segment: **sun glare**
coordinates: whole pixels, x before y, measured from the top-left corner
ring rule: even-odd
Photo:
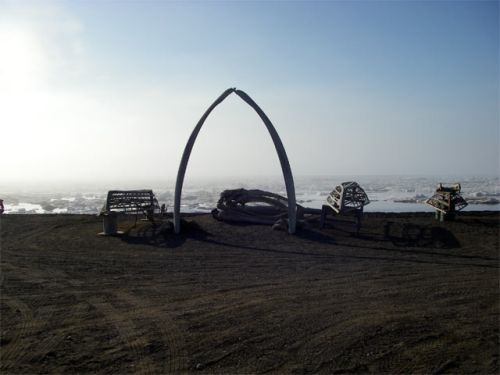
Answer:
[[[39,36],[27,27],[23,27],[11,25],[10,27],[0,27],[0,102],[2,106],[0,113],[0,124],[2,124],[2,138],[10,141],[2,143],[2,150],[9,154],[16,154],[18,159],[17,168],[13,169],[9,166],[11,162],[6,159],[1,161],[0,166],[14,176],[23,174],[22,170],[30,167],[30,156],[19,152],[20,148],[41,152],[39,144],[42,137],[40,124],[43,120],[46,93],[47,57]]]
[[[0,83],[4,89],[8,89],[12,93],[22,90],[23,91],[30,88],[35,88],[44,81],[46,68],[46,61],[41,44],[36,35],[32,31],[20,29],[12,28],[10,29],[0,29]]]

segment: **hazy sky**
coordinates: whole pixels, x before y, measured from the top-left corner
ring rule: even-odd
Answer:
[[[352,175],[361,174],[499,174],[499,5],[498,1],[384,2],[287,2],[41,1],[0,1],[0,175],[3,182],[80,180],[89,181],[137,178],[144,179],[174,179],[186,140],[201,115],[216,97],[229,86],[246,91],[265,111],[281,136],[294,174]],[[198,138],[186,176],[280,175],[279,162],[267,131],[254,111],[233,94],[211,114]]]

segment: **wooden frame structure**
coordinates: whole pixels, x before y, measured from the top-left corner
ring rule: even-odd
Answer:
[[[450,186],[443,186],[443,183],[439,183],[434,195],[426,200],[425,203],[436,209],[436,219],[442,221],[454,219],[456,213],[466,207],[468,204],[465,199],[461,195],[461,186],[459,183],[455,183]]]
[[[112,190],[108,192],[106,201],[101,210],[100,216],[103,216],[103,230],[102,235],[111,235],[122,234],[117,229],[117,214],[128,214],[132,213],[136,215],[136,222],[139,214],[144,214],[146,218],[154,223],[154,214],[160,212],[160,206],[152,190],[129,190],[125,191],[119,190]]]
[[[327,203],[337,213],[363,209],[364,206],[370,203],[369,199],[365,191],[357,182],[350,181],[348,182],[344,182],[337,186],[334,189],[327,198]]]
[[[288,230],[291,234],[295,233],[296,227],[296,201],[295,190],[292,172],[289,163],[284,147],[276,130],[267,116],[257,104],[244,92],[235,88],[229,88],[220,95],[204,113],[193,130],[189,138],[185,147],[179,167],[176,182],[173,218],[174,216],[174,227],[175,233],[179,234],[181,229],[180,212],[182,189],[186,171],[190,155],[198,134],[207,118],[216,106],[220,104],[226,97],[233,93],[237,94],[240,98],[256,111],[266,127],[272,139],[279,158],[286,186],[288,205]]]
[[[334,189],[327,198],[327,204],[322,206],[320,223],[320,227],[324,228],[326,222],[326,218],[329,213],[336,214],[353,213],[354,217],[355,217],[356,233],[359,233],[363,215],[364,206],[370,203],[370,201],[365,191],[357,182],[350,181],[348,182],[344,182],[334,188]]]

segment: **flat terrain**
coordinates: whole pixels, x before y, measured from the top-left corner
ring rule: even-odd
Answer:
[[[499,212],[464,213],[454,222],[437,223],[431,214],[367,214],[358,237],[347,224],[331,224],[321,231],[314,222],[293,236],[266,226],[233,225],[216,221],[209,215],[191,217],[178,237],[167,231],[153,235],[149,224],[142,222],[124,237],[101,237],[96,235],[102,226],[100,218],[83,215],[5,215],[1,216],[1,332],[0,349],[1,373],[131,373],[148,374],[171,373],[468,373],[494,374],[499,372]]]

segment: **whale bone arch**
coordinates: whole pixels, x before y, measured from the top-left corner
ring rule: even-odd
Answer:
[[[222,93],[211,105],[202,116],[193,130],[186,144],[179,167],[176,181],[173,218],[174,218],[174,230],[176,234],[180,233],[181,228],[180,215],[180,210],[182,189],[188,162],[193,147],[197,137],[206,119],[214,109],[228,96],[234,92],[244,101],[257,112],[270,134],[277,152],[280,162],[284,178],[287,193],[288,207],[288,230],[291,234],[295,233],[296,227],[296,200],[294,182],[293,177],[287,155],[278,133],[267,116],[257,104],[244,92],[235,88],[229,88]]]

